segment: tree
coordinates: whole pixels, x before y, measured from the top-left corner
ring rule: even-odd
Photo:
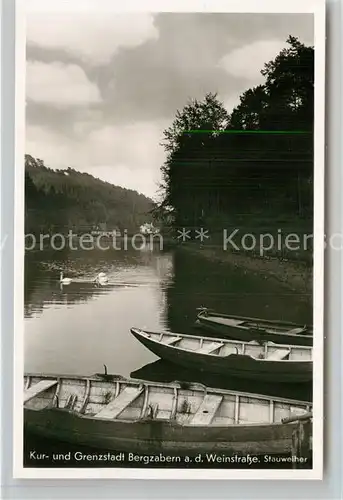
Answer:
[[[51,231],[66,232],[72,228],[78,232],[89,232],[94,225],[106,223],[110,229],[120,225],[130,233],[138,231],[141,224],[152,219],[150,212],[153,207],[153,201],[134,191],[111,185],[85,173],[81,173],[71,168],[64,170],[55,170],[45,167],[43,160],[38,160],[27,154],[25,160],[25,193],[26,215],[26,231],[33,232]]]
[[[182,111],[177,111],[175,119],[170,128],[164,131],[164,140],[163,145],[167,154],[167,159],[162,168],[162,172],[164,197],[160,209],[172,210],[173,219],[177,225],[194,225],[203,215],[205,209],[208,205],[210,192],[208,186],[210,179],[210,166],[206,156],[211,144],[228,123],[229,116],[223,105],[218,99],[216,94],[208,93],[202,101],[194,99],[188,102]]]
[[[182,110],[176,112],[176,117],[170,127],[164,131],[164,139],[163,146],[168,153],[176,152],[182,145],[188,144],[187,139],[194,140],[194,133],[209,130],[215,135],[216,131],[223,130],[228,122],[228,114],[223,105],[217,98],[217,94],[207,93],[202,101],[196,99],[192,99],[186,104]]]
[[[260,85],[244,92],[240,98],[240,103],[233,111],[230,117],[229,124],[229,128],[235,130],[257,130],[261,128],[261,119],[265,111],[269,104],[269,97],[264,86]]]
[[[163,144],[167,153],[167,159],[162,168],[162,201],[158,208],[173,214],[172,222],[175,227],[208,223],[216,219],[224,222],[238,220],[244,212],[251,222],[253,213],[273,217],[283,213],[289,219],[300,215],[310,217],[312,213],[313,137],[314,49],[303,44],[295,37],[290,36],[287,40],[287,45],[273,61],[267,62],[261,71],[266,83],[245,91],[240,98],[240,103],[229,116],[216,94],[207,94],[202,101],[192,100],[181,111],[177,111],[175,119],[170,128],[165,131]]]

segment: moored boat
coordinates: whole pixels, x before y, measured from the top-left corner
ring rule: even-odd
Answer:
[[[269,342],[264,343],[255,341],[245,342],[220,338],[207,337],[167,332],[150,332],[132,327],[131,333],[146,347],[159,357],[181,365],[206,371],[256,380],[293,383],[300,382],[308,382],[312,380],[312,348],[308,346],[286,345]]]
[[[24,417],[25,429],[48,438],[107,450],[126,451],[133,453],[153,453],[194,455],[206,452],[228,452],[240,455],[253,454],[275,454],[290,453],[292,449],[292,436],[298,421],[311,418],[312,407],[310,403],[226,390],[208,388],[198,383],[159,383],[108,375],[102,378],[98,376],[85,377],[81,376],[41,375],[29,374],[24,377]]]
[[[245,341],[255,340],[268,341],[272,341],[281,344],[287,344],[309,346],[313,346],[313,330],[312,326],[298,324],[284,321],[270,320],[223,314],[212,311],[205,308],[201,308],[197,316],[196,325],[206,330],[219,336]]]

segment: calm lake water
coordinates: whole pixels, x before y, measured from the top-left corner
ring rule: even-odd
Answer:
[[[263,385],[248,381],[212,376],[191,372],[159,360],[135,339],[129,331],[132,326],[156,330],[182,331],[188,333],[196,333],[194,326],[197,306],[207,306],[222,312],[293,321],[304,324],[311,324],[312,310],[311,305],[294,292],[290,291],[272,277],[268,277],[227,264],[213,263],[200,256],[190,255],[186,250],[178,249],[169,252],[156,250],[136,251],[40,251],[27,253],[25,264],[25,372],[34,372],[89,375],[103,371],[105,363],[109,373],[160,381],[189,380],[201,382],[213,386],[309,400],[311,393],[311,387],[276,386],[272,383]],[[81,281],[93,279],[100,272],[106,272],[109,278],[109,284],[98,288],[94,283]],[[79,280],[67,286],[60,286],[59,274],[62,269],[64,276]]]
[[[181,248],[171,252],[147,251],[75,251],[67,253],[48,251],[27,252],[25,264],[25,372],[91,375],[102,371],[105,363],[109,373],[156,381],[195,381],[210,386],[310,401],[312,397],[312,385],[276,385],[271,381],[263,384],[221,376],[213,376],[184,369],[157,359],[129,333],[132,326],[156,330],[165,330],[195,333],[196,307],[203,306],[214,308],[218,311],[253,316],[288,320],[306,324],[311,322],[312,313],[311,305],[296,294],[289,291],[274,279],[227,264],[212,263],[201,256],[193,256]],[[56,467],[56,463],[49,459],[39,461],[31,459],[31,452],[67,455],[77,450],[92,454],[96,450],[45,439],[26,432],[24,442],[24,467]],[[81,280],[91,280],[100,272],[107,272],[110,283],[102,288]],[[58,467],[90,467],[86,462],[59,460]],[[61,269],[65,276],[80,280],[61,287],[59,279]],[[132,467],[131,463],[123,462],[119,465],[111,462],[110,467]],[[91,467],[101,467],[103,463],[94,461]],[[225,464],[225,468],[235,468],[236,465]],[[209,464],[205,467],[217,467],[217,464]],[[265,467],[262,463],[255,468]]]

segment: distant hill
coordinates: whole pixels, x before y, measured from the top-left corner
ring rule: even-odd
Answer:
[[[25,219],[26,233],[51,232],[59,232],[66,233],[70,229],[78,233],[84,233],[96,228],[110,231],[117,228],[122,231],[126,228],[129,233],[137,232],[141,224],[152,221],[150,212],[154,205],[152,200],[135,191],[116,186],[96,178],[89,174],[79,172],[71,168],[63,170],[54,170],[45,166],[43,161],[25,154],[25,202],[26,214]]]

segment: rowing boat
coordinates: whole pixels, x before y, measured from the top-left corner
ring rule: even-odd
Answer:
[[[301,325],[289,322],[229,315],[214,312],[203,308],[200,311],[197,317],[196,325],[204,329],[217,335],[239,340],[246,341],[254,340],[271,341],[281,344],[306,345],[313,346],[313,326]]]
[[[199,336],[167,332],[150,332],[132,327],[131,332],[142,344],[159,357],[184,366],[211,372],[257,380],[279,382],[308,382],[312,380],[312,348],[308,346],[286,345],[269,342],[262,343],[257,341],[245,342],[226,339]]]
[[[205,452],[230,452],[238,455],[272,453],[290,453],[292,444],[292,436],[297,420],[311,419],[312,407],[310,403],[226,390],[208,388],[202,384],[178,382],[166,383],[150,382],[137,379],[127,379],[116,375],[96,376],[72,376],[29,374],[24,376],[24,421],[26,430],[44,437],[105,450],[125,451],[133,453],[183,454],[193,455]]]

